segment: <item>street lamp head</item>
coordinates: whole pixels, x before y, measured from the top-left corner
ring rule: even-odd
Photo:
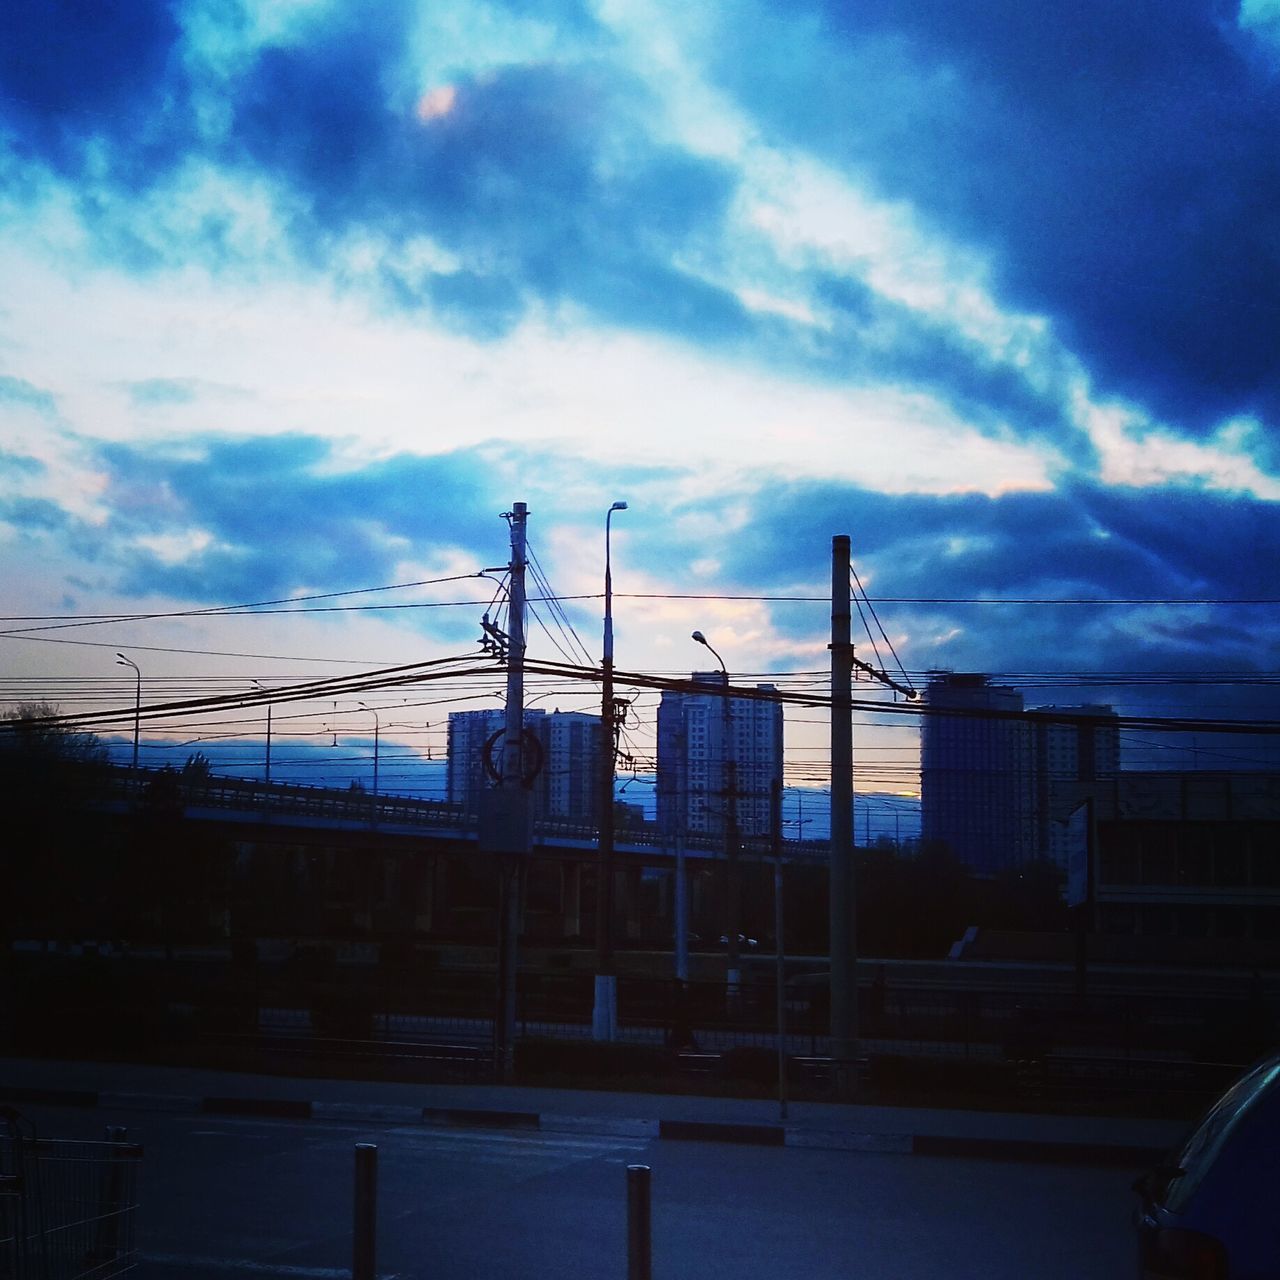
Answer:
[[[609,512],[626,510],[628,509],[628,505],[626,501],[614,501],[609,510]]]
[[[694,630],[691,637],[694,641],[704,645],[708,644],[705,635],[699,630]]]

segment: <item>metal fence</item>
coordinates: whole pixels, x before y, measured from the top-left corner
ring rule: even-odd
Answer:
[[[123,1130],[109,1129],[107,1141],[92,1141],[39,1138],[12,1108],[0,1109],[0,1255],[4,1274],[18,1280],[106,1280],[130,1272],[137,1263],[136,1228],[141,1147],[127,1142]]]

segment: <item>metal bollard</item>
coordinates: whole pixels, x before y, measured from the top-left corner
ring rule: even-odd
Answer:
[[[119,1256],[121,1215],[124,1211],[123,1168],[117,1159],[109,1158],[103,1167],[99,1187],[99,1197],[96,1238],[89,1254],[95,1264],[113,1264]],[[125,1126],[109,1125],[104,1128],[104,1141],[121,1145],[127,1142],[127,1130]]]
[[[355,1160],[352,1280],[375,1280],[376,1254],[377,1154],[377,1145],[360,1143],[355,1145]]]
[[[641,1165],[627,1166],[628,1245],[628,1280],[651,1280],[651,1250],[650,1167]]]

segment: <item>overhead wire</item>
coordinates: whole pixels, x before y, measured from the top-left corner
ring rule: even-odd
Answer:
[[[539,601],[548,604],[558,629],[572,649],[576,646],[577,652],[588,665],[592,659],[551,585],[530,542],[526,542],[527,564],[535,583],[543,594]],[[562,656],[571,661],[578,660],[563,649],[539,616],[539,624]],[[528,601],[530,612],[534,612],[533,603]]]
[[[0,631],[0,635],[17,635],[27,631],[46,631],[117,623],[226,616],[261,613],[318,612],[349,611],[347,606],[318,609],[278,609],[273,606],[296,604],[315,600],[344,598],[356,595],[394,591],[486,577],[486,570],[476,572],[395,584],[390,584],[227,605],[208,606],[192,609],[121,615],[80,615],[73,618],[52,621],[56,615],[30,615],[26,617],[0,618],[4,621],[50,619],[48,625],[29,628],[13,628]],[[353,610],[421,607],[416,602],[410,605],[371,606],[355,606]],[[449,607],[453,602],[423,602],[422,607]]]
[[[867,624],[863,609],[864,604],[892,657],[908,688],[914,693],[914,686],[876,612],[873,604],[866,592],[855,568],[851,562],[849,569],[853,589],[852,595],[876,656],[881,672],[885,672],[885,662],[880,656],[877,641]]]

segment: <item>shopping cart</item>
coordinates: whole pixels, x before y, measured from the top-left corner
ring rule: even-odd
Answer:
[[[104,1142],[38,1138],[32,1125],[12,1108],[0,1108],[0,1277],[16,1280],[107,1280],[133,1270],[137,1261],[135,1238],[142,1147],[128,1142],[123,1128],[109,1128]]]

